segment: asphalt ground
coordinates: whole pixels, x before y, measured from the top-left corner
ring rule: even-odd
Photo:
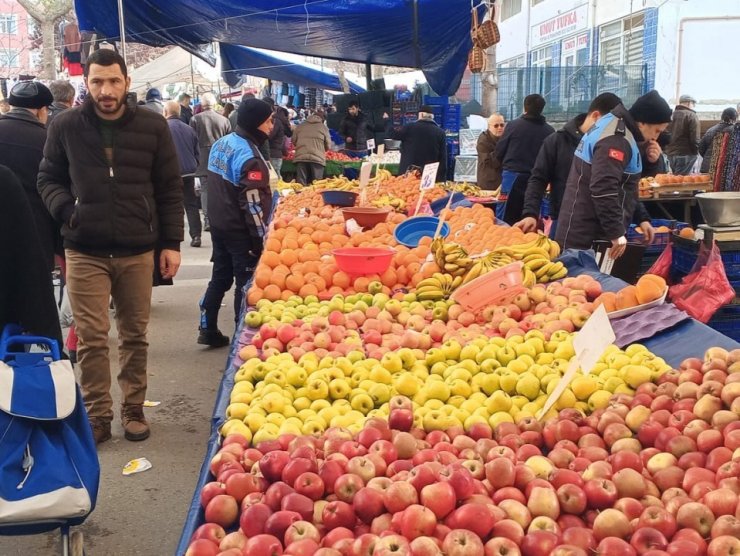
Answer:
[[[173,286],[154,288],[149,330],[148,400],[161,402],[159,406],[145,410],[152,427],[151,438],[142,442],[130,442],[124,439],[118,413],[120,394],[115,377],[118,371],[116,330],[113,323],[110,337],[115,417],[112,430],[113,438],[100,446],[101,481],[96,509],[81,527],[86,556],[173,555],[175,551],[204,456],[216,392],[228,357],[228,348],[210,349],[196,344],[199,316],[198,301],[205,291],[210,275],[210,235],[204,232],[202,248],[190,248],[188,239],[182,246],[182,265]],[[16,537],[0,537],[0,556],[43,556],[61,554],[60,535],[55,533]],[[220,316],[220,330],[229,335],[233,333],[233,292],[228,292]],[[145,456],[153,464],[150,470],[131,476],[121,475],[127,461]]]

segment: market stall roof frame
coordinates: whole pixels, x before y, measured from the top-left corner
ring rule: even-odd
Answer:
[[[458,89],[467,63],[467,55],[473,43],[470,36],[471,0],[213,0],[205,3],[194,0],[123,0],[127,40],[157,46],[176,44],[201,57],[206,55],[198,48],[216,41],[352,62],[418,68],[422,69],[432,89],[439,95],[451,95]],[[110,39],[119,38],[117,0],[74,0],[81,30],[94,31]]]
[[[338,77],[334,74],[316,69],[304,64],[278,58],[248,47],[224,43],[219,44],[222,78],[231,87],[237,87],[244,76],[249,75],[297,85],[335,91],[342,91],[342,86]],[[365,92],[364,88],[348,80],[350,91],[354,93]]]

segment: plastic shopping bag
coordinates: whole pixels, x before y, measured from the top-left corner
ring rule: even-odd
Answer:
[[[672,262],[672,243],[669,242],[659,257],[647,272],[647,273],[662,277],[668,283],[670,283],[670,274]]]
[[[694,318],[704,323],[708,322],[717,310],[734,299],[735,295],[734,289],[728,281],[719,249],[715,241],[710,249],[702,245],[697,261],[689,274],[683,279],[681,283],[670,288],[670,296],[674,304],[679,308],[685,311]]]

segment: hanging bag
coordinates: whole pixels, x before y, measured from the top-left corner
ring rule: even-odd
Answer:
[[[7,529],[14,534],[43,530],[44,524],[58,527],[59,520],[74,526],[80,524],[95,506],[99,481],[99,466],[96,448],[87,416],[70,362],[59,360],[59,347],[54,340],[29,336],[12,336],[5,332],[0,340],[0,532]],[[42,344],[50,347],[50,353],[29,353],[17,350],[30,344]]]
[[[670,288],[670,296],[674,304],[694,318],[704,323],[708,322],[717,310],[734,299],[735,291],[727,278],[720,251],[717,245],[714,241],[712,247],[708,248],[702,243],[697,261],[689,274],[683,279],[681,283]]]
[[[495,16],[494,8],[491,6],[489,10],[488,17],[483,23],[479,25],[475,31],[475,38],[477,43],[480,48],[485,49],[500,43],[500,32],[498,26],[494,20]],[[473,9],[474,15],[477,21],[477,10]]]
[[[672,243],[669,242],[659,257],[646,273],[662,277],[667,283],[670,283],[670,275],[672,263]]]
[[[472,11],[471,24],[471,37],[473,45],[468,57],[468,67],[472,73],[480,73],[485,70],[486,64],[486,57],[485,52],[477,43],[477,37],[476,37],[478,26],[478,21],[477,10],[473,9]]]

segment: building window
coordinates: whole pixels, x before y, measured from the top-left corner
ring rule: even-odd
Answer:
[[[545,1],[546,0],[531,0],[531,6],[535,6]]]
[[[636,16],[602,26],[599,33],[600,45],[600,65],[638,65],[642,63],[643,59],[644,25],[644,14],[636,15]]]
[[[551,45],[532,51],[531,56],[531,66],[536,67],[548,67],[552,66],[553,52],[553,46]]]
[[[20,67],[20,58],[18,49],[4,48],[6,49],[0,49],[0,68],[15,68]]]
[[[498,69],[509,68],[517,68],[525,66],[525,55],[521,55],[516,57],[508,59],[498,64]]]
[[[522,8],[522,0],[502,0],[501,5],[501,21],[505,20],[521,12]]]
[[[13,34],[13,35],[17,33],[17,14],[0,14],[0,34]]]

